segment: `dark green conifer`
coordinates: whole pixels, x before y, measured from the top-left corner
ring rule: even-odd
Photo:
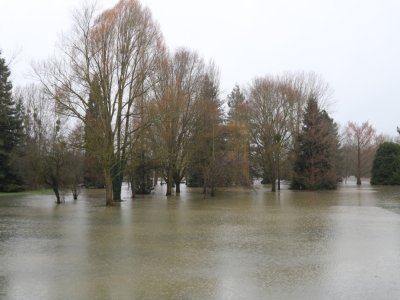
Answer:
[[[7,192],[21,190],[23,182],[16,172],[12,160],[13,156],[21,140],[22,134],[22,108],[21,104],[16,104],[12,96],[12,85],[10,78],[11,73],[6,63],[5,59],[0,56],[0,191]]]
[[[299,136],[297,154],[294,170],[294,176],[292,184],[292,189],[306,189],[310,190],[325,189],[332,189],[336,188],[337,177],[336,172],[336,167],[338,143],[337,126],[325,110],[321,111],[315,98],[311,97],[308,102],[304,117],[302,130]]]
[[[400,185],[400,145],[396,143],[390,142],[385,142],[379,146],[374,158],[372,171],[371,184],[376,185]]]

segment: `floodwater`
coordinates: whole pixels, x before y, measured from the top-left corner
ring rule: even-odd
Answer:
[[[102,190],[84,190],[76,203],[68,196],[64,205],[56,205],[52,194],[12,197],[0,197],[0,299],[400,299],[400,187],[371,187],[366,183],[360,188],[351,183],[341,185],[337,191],[315,192],[297,192],[286,190],[273,194],[268,188],[257,184],[254,189],[233,189],[219,190],[217,197],[204,199],[199,190],[182,188],[182,195],[168,199],[163,196],[165,186],[157,188],[154,194],[131,200],[127,189],[123,190],[125,201],[114,207],[105,207]]]

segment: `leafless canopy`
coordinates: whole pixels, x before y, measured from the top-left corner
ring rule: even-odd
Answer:
[[[61,112],[77,118],[86,125],[93,135],[98,135],[100,140],[104,141],[102,146],[101,159],[105,169],[109,170],[112,166],[112,159],[123,160],[129,143],[130,129],[134,128],[131,123],[135,114],[135,102],[139,99],[149,96],[152,87],[155,83],[157,70],[164,55],[163,40],[158,25],[153,21],[150,11],[135,0],[121,0],[112,8],[98,15],[95,6],[87,6],[74,14],[74,25],[72,30],[62,38],[61,54],[57,57],[37,66],[35,70],[38,78],[44,86],[46,91],[56,102]],[[88,112],[94,109],[96,113],[96,122],[87,118]]]

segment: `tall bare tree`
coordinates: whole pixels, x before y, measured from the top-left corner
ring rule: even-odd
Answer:
[[[97,154],[102,165],[104,174],[106,191],[106,204],[110,206],[114,200],[120,200],[121,186],[127,160],[127,150],[131,142],[130,135],[132,117],[135,113],[135,101],[147,94],[155,83],[156,74],[160,60],[164,54],[163,40],[159,28],[152,18],[150,11],[135,0],[121,0],[112,8],[97,15],[94,6],[88,6],[77,12],[74,16],[74,26],[71,32],[63,38],[60,57],[50,60],[40,66],[36,67],[36,74],[48,93],[52,97],[63,112],[79,119],[86,125],[87,131],[97,143]],[[91,105],[95,107],[96,113],[95,123],[86,117]]]
[[[179,49],[165,62],[162,76],[163,80],[158,90],[157,104],[155,105],[159,115],[155,132],[159,139],[158,147],[167,183],[167,190],[166,195],[171,195],[174,181],[176,185],[176,193],[180,192],[179,186],[187,168],[189,151],[189,142],[195,123],[205,69],[205,63],[197,54],[186,49]]]
[[[348,122],[345,132],[346,138],[345,137],[346,142],[350,145],[355,157],[355,173],[357,180],[357,185],[361,185],[361,178],[363,174],[367,171],[369,173],[372,167],[372,162],[375,150],[374,143],[376,135],[376,131],[367,121],[359,125],[352,122]]]
[[[128,150],[129,154],[127,172],[132,194],[132,198],[134,198],[136,193],[141,194],[145,194],[149,193],[153,187],[153,180],[152,175],[159,167],[158,157],[155,151],[158,148],[153,145],[157,145],[157,136],[154,131],[155,125],[157,124],[158,114],[155,110],[155,94],[151,93],[150,97],[143,97],[136,102],[136,112],[132,125],[132,133],[130,137],[132,141]]]
[[[278,189],[280,189],[280,180],[281,162],[288,152],[291,140],[293,112],[295,108],[296,98],[292,96],[295,94],[290,86],[273,78],[256,78],[250,88],[249,95],[252,132],[252,142],[256,147],[256,155],[264,168],[268,168],[271,176],[272,192],[276,191],[276,185],[275,183],[278,179]]]

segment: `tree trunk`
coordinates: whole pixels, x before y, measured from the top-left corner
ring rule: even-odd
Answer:
[[[172,182],[173,181],[169,180],[167,182],[167,189],[166,196],[171,196],[172,194]]]
[[[179,175],[177,174],[175,174],[173,178],[175,185],[175,190],[176,194],[179,194],[180,192],[180,181],[181,179]]]
[[[121,201],[121,194],[123,178],[122,162],[119,160],[120,161],[115,161],[112,170],[112,180],[113,198],[113,202],[117,202]]]
[[[215,187],[213,183],[212,182],[210,189],[210,196],[213,197],[215,196]]]
[[[315,181],[314,174],[315,173],[314,166],[314,157],[311,157],[311,161],[310,166],[311,164],[310,171],[310,179],[308,188],[306,185],[307,190],[308,189],[314,190],[315,188],[314,183],[315,185]]]
[[[113,178],[112,182],[112,186],[113,198],[114,202],[120,202],[121,200],[121,195],[122,185],[123,179],[122,181],[122,176],[117,176]]]
[[[358,144],[357,155],[357,185],[361,185],[361,150],[359,145]]]
[[[271,192],[276,192],[276,174],[275,170],[272,170],[271,175]]]
[[[209,180],[210,192],[210,196],[213,197],[215,196],[215,179],[214,175],[215,173],[212,167],[210,174]]]
[[[156,170],[154,173],[153,181],[153,185],[154,187],[157,186],[158,180],[158,174]]]
[[[132,176],[130,181],[131,193],[131,197],[132,199],[136,197],[135,192],[135,182],[133,178],[133,176]]]
[[[282,190],[281,189],[281,185],[280,170],[280,158],[278,154],[277,169],[277,177],[278,191]]]
[[[72,192],[73,196],[73,200],[77,200],[78,198],[78,191],[76,186],[74,186]]]
[[[106,200],[106,205],[108,206],[112,206],[113,204],[113,189],[112,178],[110,170],[106,170],[108,169],[104,170],[105,182]]]
[[[172,171],[168,170],[167,179],[167,189],[166,196],[170,196],[172,195],[172,191],[173,179]]]
[[[207,179],[208,177],[206,172],[204,170],[203,173],[203,193],[205,198],[207,194],[208,179]]]
[[[56,202],[57,204],[61,204],[61,200],[59,192],[58,187],[53,187],[53,190],[55,194],[56,198]]]

